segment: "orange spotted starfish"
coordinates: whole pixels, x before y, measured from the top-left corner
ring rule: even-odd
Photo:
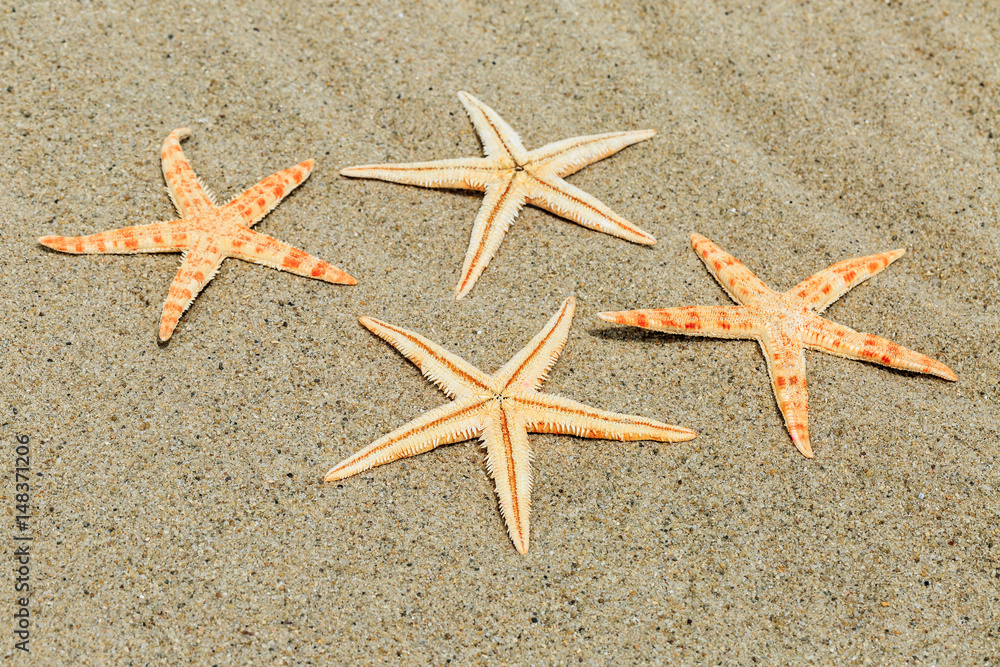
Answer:
[[[454,400],[431,411],[388,434],[334,467],[325,477],[325,481],[339,480],[379,465],[432,450],[438,446],[480,437],[485,445],[488,472],[494,479],[501,512],[513,543],[520,553],[527,553],[529,538],[529,520],[532,479],[530,466],[531,452],[527,432],[569,434],[581,437],[626,440],[684,441],[695,437],[695,432],[640,417],[613,413],[538,391],[566,342],[576,302],[571,295],[536,337],[497,372],[489,376],[459,357],[415,333],[364,316],[359,320],[363,325],[395,347]]]
[[[475,222],[456,295],[460,299],[469,292],[494,255],[509,227],[524,204],[528,203],[589,228],[644,245],[654,245],[655,238],[624,219],[591,195],[567,183],[563,178],[630,145],[650,138],[656,133],[652,130],[617,132],[572,138],[552,143],[530,152],[526,150],[516,132],[492,109],[468,93],[459,92],[458,96],[465,107],[483,144],[486,158],[464,158],[418,163],[369,165],[344,168],[340,173],[344,176],[375,179],[425,187],[464,189],[485,191],[486,195]]]
[[[332,283],[355,285],[356,280],[340,269],[266,235],[250,229],[310,175],[314,160],[308,160],[270,176],[220,208],[216,206],[212,195],[193,172],[180,146],[180,140],[190,136],[190,130],[182,128],[173,131],[164,142],[161,155],[162,166],[170,197],[182,217],[176,220],[123,228],[81,237],[46,236],[39,239],[41,244],[59,251],[78,254],[108,253],[119,254],[166,252],[183,252],[182,264],[170,288],[162,313],[159,330],[160,341],[168,341],[181,315],[215,274],[226,257],[234,257]]]
[[[611,322],[679,334],[757,340],[763,350],[777,401],[794,444],[804,456],[812,458],[807,421],[808,406],[803,348],[819,350],[833,355],[862,360],[904,370],[928,374],[955,381],[958,377],[942,363],[877,336],[859,333],[847,327],[827,321],[818,315],[848,290],[880,272],[906,252],[901,249],[870,256],[842,261],[810,277],[784,294],[775,293],[738,261],[701,235],[692,234],[692,246],[713,275],[739,306],[706,306],[600,313],[598,317]]]

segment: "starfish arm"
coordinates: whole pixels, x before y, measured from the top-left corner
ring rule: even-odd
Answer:
[[[482,398],[468,397],[438,407],[384,436],[338,464],[326,474],[324,481],[328,482],[342,479],[383,464],[429,451],[441,445],[450,444],[470,439],[479,434],[482,429]]]
[[[853,287],[878,274],[890,264],[904,255],[905,250],[898,249],[892,251],[870,256],[843,261],[815,274],[787,292],[785,296],[793,306],[806,307],[818,313],[825,309]]]
[[[251,227],[261,220],[272,210],[290,193],[308,178],[314,166],[314,161],[310,159],[296,165],[273,174],[247,190],[227,204],[225,208],[236,211],[239,216],[247,227]]]
[[[813,458],[808,431],[808,399],[806,381],[804,356],[801,344],[793,336],[782,330],[769,330],[758,339],[765,356],[774,394],[790,435],[797,449],[808,458]]]
[[[375,179],[397,183],[423,187],[465,189],[479,191],[484,191],[488,184],[496,180],[497,168],[492,160],[481,158],[462,158],[446,160],[414,163],[365,165],[348,167],[341,170],[340,174],[347,177]]]
[[[191,233],[193,228],[185,219],[167,222],[159,222],[124,228],[80,237],[49,236],[41,237],[39,243],[55,250],[75,254],[121,254],[167,252],[175,252],[192,248],[199,235]]]
[[[574,186],[556,176],[532,171],[532,180],[527,202],[533,205],[588,228],[636,243],[646,245],[653,245],[657,241],[654,237],[623,218],[593,196]]]
[[[520,178],[513,178],[487,186],[485,197],[474,224],[459,283],[456,288],[456,300],[464,297],[471,289],[496,252],[508,229],[525,202],[525,191]]]
[[[874,335],[860,333],[845,326],[814,316],[809,318],[801,335],[804,345],[810,348],[829,353],[833,355],[870,362],[902,370],[934,375],[950,381],[956,381],[957,377],[953,371],[941,362]]]
[[[159,331],[159,339],[164,342],[170,338],[182,314],[190,305],[204,287],[215,275],[225,257],[212,237],[205,235],[200,238],[194,248],[186,253],[176,276],[171,285],[162,312]]]
[[[740,262],[717,246],[707,238],[698,234],[692,234],[691,239],[693,248],[719,283],[734,300],[742,304],[750,304],[756,301],[760,296],[775,294],[770,289]]]
[[[570,175],[591,164],[607,157],[631,145],[648,139],[655,135],[655,130],[639,130],[641,131],[615,132],[577,137],[551,143],[529,153],[527,166],[540,165],[543,170],[560,178]]]
[[[239,228],[234,238],[221,242],[226,252],[230,256],[309,278],[313,278],[336,284],[356,285],[356,280],[341,269],[269,236],[250,229]]]
[[[497,112],[470,94],[460,91],[458,96],[466,110],[483,144],[484,151],[488,157],[499,156],[509,158],[519,163],[523,163],[528,154],[518,135]]]
[[[761,328],[747,313],[743,306],[692,306],[679,308],[639,310],[598,313],[598,317],[609,322],[653,330],[679,334],[724,338],[755,339],[760,335]]]
[[[456,398],[465,398],[473,395],[491,392],[491,379],[465,360],[449,352],[439,345],[415,333],[369,317],[360,317],[359,322],[375,334],[390,344],[421,370],[423,375],[440,387],[448,396]]]
[[[553,315],[543,329],[523,348],[494,375],[497,381],[504,389],[537,390],[547,376],[548,372],[556,361],[566,342],[575,309],[575,297],[569,296],[564,301],[559,311]]]
[[[532,432],[541,433],[567,434],[579,437],[620,440],[624,441],[647,440],[666,442],[678,442],[692,439],[697,436],[694,431],[637,416],[615,413],[594,408],[572,400],[548,394],[531,392],[515,395],[511,400],[526,415],[527,429]]]
[[[170,197],[182,217],[187,218],[206,213],[216,208],[212,194],[201,182],[190,166],[180,146],[180,141],[190,136],[191,132],[188,128],[179,128],[170,133],[162,146],[161,157],[161,164]]]
[[[523,555],[528,550],[530,526],[529,522],[532,484],[531,461],[531,451],[524,422],[512,411],[502,409],[496,401],[485,416],[482,440],[486,447],[487,469],[494,481],[500,508],[510,537],[518,551]]]

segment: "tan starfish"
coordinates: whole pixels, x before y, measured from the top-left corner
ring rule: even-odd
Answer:
[[[215,274],[226,257],[233,257],[332,283],[355,285],[356,280],[340,269],[273,238],[250,229],[310,175],[314,160],[308,160],[270,176],[220,208],[216,206],[212,195],[202,184],[187,162],[178,141],[190,136],[190,130],[183,128],[173,131],[164,142],[161,155],[162,167],[170,196],[182,219],[128,227],[81,237],[46,236],[39,239],[42,245],[67,253],[106,253],[121,254],[163,252],[183,252],[182,264],[171,286],[162,313],[158,337],[162,342],[169,339],[181,315]]]
[[[739,306],[706,306],[600,313],[599,317],[607,321],[677,334],[758,340],[766,358],[775,396],[795,446],[807,457],[813,457],[809,440],[807,418],[808,409],[803,347],[818,350],[838,356],[867,361],[899,369],[928,374],[955,381],[958,377],[942,363],[874,335],[859,333],[847,327],[827,321],[818,315],[848,290],[880,272],[905,253],[901,249],[870,256],[842,261],[812,276],[784,294],[775,293],[738,261],[701,235],[693,234],[691,238],[693,247],[713,275]]]
[[[438,446],[480,437],[485,445],[488,471],[495,481],[500,506],[510,537],[519,552],[526,553],[529,541],[529,518],[532,481],[530,466],[531,450],[526,433],[559,433],[591,438],[676,442],[695,438],[695,432],[644,418],[607,412],[564,398],[537,392],[566,342],[576,302],[571,295],[541,331],[500,370],[489,376],[459,357],[415,333],[364,316],[359,320],[363,325],[395,347],[454,400],[431,411],[388,434],[334,467],[326,476],[325,481],[339,480],[379,465],[426,452]]]
[[[650,138],[656,133],[652,130],[617,132],[572,138],[552,143],[530,152],[526,150],[516,132],[492,109],[468,93],[459,92],[458,96],[465,107],[483,144],[486,158],[464,158],[419,163],[370,165],[345,168],[340,173],[344,176],[375,179],[425,187],[467,189],[486,192],[485,198],[475,222],[460,281],[456,289],[456,299],[468,293],[497,250],[507,230],[526,202],[586,227],[644,245],[654,245],[655,238],[619,216],[591,195],[567,183],[563,178],[630,145]]]

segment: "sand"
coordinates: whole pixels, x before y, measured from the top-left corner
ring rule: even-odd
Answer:
[[[8,603],[3,656],[18,664],[646,664],[650,663],[995,664],[1000,660],[1000,476],[998,463],[1000,185],[1000,10],[995,3],[910,2],[706,3],[664,3],[248,3],[226,8],[191,4],[11,3],[0,9],[0,260],[3,435],[12,490],[17,434],[30,437],[32,516],[26,534],[9,522],[9,553],[18,534],[31,535],[30,656],[14,648],[14,603]],[[455,444],[330,485],[321,478],[334,463],[446,399],[413,365],[356,323],[365,314],[418,331],[491,373],[532,337],[571,292],[579,301],[568,345],[543,389],[603,408],[648,416],[699,431],[687,444],[621,443],[536,434],[531,546],[522,557],[508,540],[478,443]],[[936,357],[958,372],[958,384],[807,351],[813,461],[796,453],[778,412],[756,343],[666,336],[615,327],[595,318],[604,310],[730,303],[688,246],[692,231],[710,237],[779,291],[839,260],[903,247],[907,256],[829,308],[830,319]],[[480,155],[480,144],[456,96],[466,89],[499,111],[531,147],[584,133],[653,128],[657,135],[569,178],[659,239],[653,248],[629,244],[527,207],[472,292],[458,303],[452,297],[481,195],[341,178],[345,165]],[[172,128],[191,127],[184,151],[205,183],[224,199],[277,170],[314,157],[314,174],[257,227],[357,276],[357,287],[331,285],[228,259],[163,348],[155,342],[160,309],[180,260],[177,255],[73,256],[44,250],[38,236],[82,234],[175,217],[158,165],[159,146]]]

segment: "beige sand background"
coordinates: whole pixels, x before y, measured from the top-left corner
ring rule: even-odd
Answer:
[[[12,475],[14,435],[33,439],[33,659],[37,664],[616,663],[996,664],[1000,657],[1000,472],[997,459],[1000,82],[1000,10],[995,3],[840,1],[753,3],[689,1],[661,3],[241,3],[215,8],[192,3],[7,2],[0,17],[0,208],[4,467]],[[530,553],[520,557],[507,537],[477,443],[457,444],[329,486],[320,482],[328,467],[445,399],[412,365],[356,323],[369,314],[420,332],[492,372],[537,331],[571,291],[580,299],[569,342],[544,389],[609,409],[646,415],[698,430],[697,440],[672,446],[533,435],[536,479]],[[829,309],[829,318],[944,360],[961,378],[957,384],[808,352],[814,461],[797,455],[782,423],[755,343],[686,338],[617,329],[594,317],[599,310],[729,303],[688,246],[691,231],[705,233],[779,290],[838,260],[904,246],[907,256]],[[481,147],[455,93],[467,89],[503,114],[530,147],[579,134],[654,127],[658,135],[570,178],[660,240],[648,249],[584,229],[536,209],[525,209],[468,299],[451,299],[481,196],[340,178],[344,165],[479,155]],[[314,175],[257,228],[341,266],[359,279],[357,287],[333,286],[229,259],[162,349],[155,341],[161,305],[179,262],[178,255],[72,256],[47,251],[34,241],[44,234],[80,234],[175,217],[158,165],[159,146],[171,129],[191,127],[185,149],[197,173],[224,199],[283,167],[313,156]],[[28,662],[13,647],[11,620],[0,624],[6,662]]]

